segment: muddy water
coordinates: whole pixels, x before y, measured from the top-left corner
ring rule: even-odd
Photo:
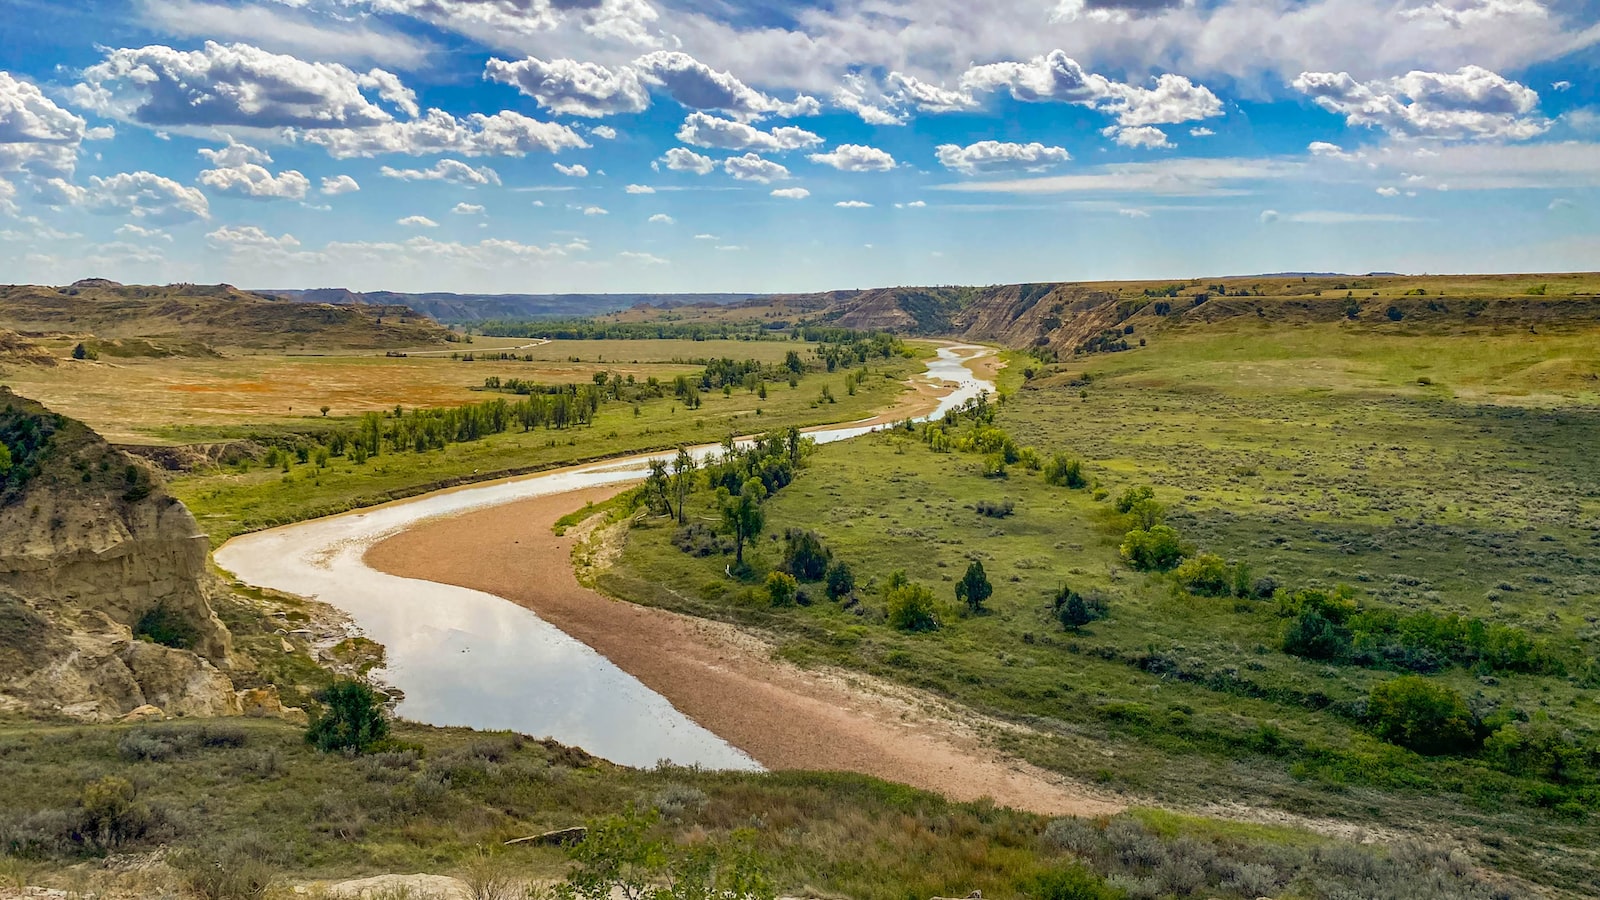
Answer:
[[[384,574],[366,566],[362,558],[372,544],[424,520],[526,499],[642,479],[653,456],[637,456],[434,493],[362,511],[314,520],[234,538],[215,553],[216,562],[246,583],[318,599],[347,612],[370,638],[386,646],[388,668],[380,675],[405,694],[396,712],[405,718],[436,725],[510,730],[552,738],[624,765],[647,766],[663,761],[716,769],[760,769],[754,760],[683,715],[667,701],[585,645],[538,618],[533,612],[485,592]],[[946,389],[934,417],[993,387],[966,368],[964,361],[989,352],[980,347],[941,348],[925,374]],[[848,424],[809,432],[820,444],[850,438],[871,431],[873,426]]]

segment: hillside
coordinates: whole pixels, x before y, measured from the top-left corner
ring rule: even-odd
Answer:
[[[1127,328],[1179,326],[1242,317],[1289,323],[1354,321],[1387,326],[1429,327],[1458,325],[1531,326],[1593,321],[1600,313],[1600,276],[1589,274],[1485,276],[1313,275],[1273,275],[1166,282],[1099,282],[1017,284],[980,287],[899,287],[773,296],[722,306],[692,304],[666,308],[642,306],[602,318],[620,322],[667,321],[807,321],[867,330],[878,329],[913,335],[937,335],[997,343],[1016,348],[1046,348],[1058,356],[1094,349],[1117,349]]]
[[[270,289],[258,293],[289,300],[310,303],[404,306],[445,323],[466,323],[490,320],[515,320],[586,317],[600,315],[643,305],[666,308],[688,305],[717,306],[750,300],[760,295],[741,293],[652,294],[484,294],[439,292],[411,293],[387,291],[355,292],[341,287],[299,290]]]
[[[374,350],[444,344],[449,332],[435,322],[401,305],[348,305],[291,303],[223,285],[178,284],[161,286],[123,285],[97,278],[60,287],[33,285],[0,286],[0,327],[30,335],[67,335],[111,341],[142,340],[156,344],[158,356],[173,353],[187,356],[197,343],[206,347],[260,350],[324,350],[330,348]]]

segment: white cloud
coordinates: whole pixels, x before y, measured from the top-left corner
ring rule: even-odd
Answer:
[[[696,146],[737,151],[752,150],[759,152],[782,152],[816,145],[822,142],[821,136],[795,126],[784,126],[765,131],[744,123],[720,118],[700,112],[695,112],[688,115],[676,135],[679,140]]]
[[[485,208],[483,205],[458,202],[451,210],[452,214],[461,215],[474,216],[484,214]]]
[[[832,100],[837,107],[856,114],[864,123],[873,125],[894,126],[905,124],[906,116],[890,107],[894,101],[872,86],[862,74],[851,72],[842,77],[842,85],[834,91]]]
[[[73,102],[103,115],[152,126],[224,126],[325,128],[370,126],[393,121],[393,114],[366,95],[370,93],[408,116],[418,113],[414,94],[391,73],[378,68],[362,74],[338,63],[313,63],[239,43],[226,45],[209,41],[198,51],[181,51],[162,45],[109,50],[104,60],[83,70],[82,81],[69,92]]]
[[[1258,219],[1264,224],[1278,221],[1281,217],[1279,212],[1274,209],[1266,209],[1261,212]]]
[[[790,177],[789,170],[780,164],[762,158],[753,153],[747,153],[742,156],[729,158],[723,161],[724,170],[735,179],[755,181],[765,183]]]
[[[871,208],[872,204],[867,202],[854,200],[836,202],[834,205],[840,208]]]
[[[221,148],[201,148],[197,153],[215,168],[225,168],[251,164],[268,164],[272,162],[272,158],[267,152],[236,141],[230,137],[227,147]]]
[[[670,148],[661,159],[666,165],[668,169],[676,171],[688,171],[700,175],[708,174],[717,166],[712,159],[685,148]]]
[[[820,112],[820,103],[814,98],[802,94],[791,102],[785,103],[750,87],[728,72],[716,70],[681,51],[656,51],[637,58],[633,64],[640,76],[660,88],[682,105],[696,110],[720,110],[738,119],[748,121],[770,115],[789,117],[814,115]]]
[[[382,166],[379,173],[385,177],[406,181],[443,181],[456,184],[472,186],[501,185],[501,179],[495,170],[487,166],[474,167],[458,160],[445,158],[439,160],[429,169],[398,169],[388,166]]]
[[[1152,162],[1107,164],[1085,172],[995,181],[965,181],[936,186],[943,191],[1015,194],[1094,193],[1115,195],[1154,194],[1169,196],[1224,196],[1242,194],[1247,188],[1304,174],[1306,164],[1292,160],[1245,158],[1177,158]]]
[[[127,238],[136,238],[148,240],[160,240],[168,242],[172,242],[172,235],[158,228],[147,228],[133,223],[129,223],[118,227],[115,232],[119,236]]]
[[[1551,201],[1547,208],[1550,211],[1557,211],[1563,209],[1568,209],[1573,208],[1577,205],[1573,201],[1567,198],[1556,198]]]
[[[1040,171],[1070,160],[1071,156],[1065,149],[1036,142],[1025,144],[984,140],[962,147],[955,144],[940,144],[935,151],[936,158],[945,168],[967,174],[977,174],[1009,170]]]
[[[582,209],[584,216],[598,216],[609,215],[608,210],[598,206],[587,206]]]
[[[125,212],[137,219],[160,224],[172,224],[209,218],[209,203],[201,191],[147,171],[138,171],[105,177],[91,176],[89,188],[80,195],[92,211],[104,213]]]
[[[566,176],[583,178],[589,176],[589,171],[587,167],[581,164],[565,165],[558,163],[552,163],[553,167],[561,174]]]
[[[1390,186],[1384,186],[1376,189],[1376,193],[1381,196],[1388,198],[1398,197],[1401,192],[1397,188]]]
[[[1073,21],[1084,18],[1099,22],[1124,23],[1136,18],[1158,15],[1166,11],[1183,6],[1193,0],[1060,0],[1051,17],[1053,21]]]
[[[628,184],[625,188],[625,193],[629,194],[646,195],[656,193],[655,189],[651,186],[639,184]]]
[[[617,43],[643,46],[659,40],[650,28],[660,15],[648,0],[356,0],[374,11],[407,15],[466,36],[486,45],[504,48],[525,48],[551,40],[556,45],[580,42],[608,45]]]
[[[262,166],[250,162],[234,166],[205,170],[199,173],[198,182],[221,193],[229,193],[257,199],[275,199],[304,200],[311,184],[310,179],[297,170],[287,170],[275,175]]]
[[[74,171],[81,142],[88,136],[84,119],[62,108],[47,97],[34,85],[0,70],[0,172],[23,172],[40,181],[68,176]]]
[[[617,137],[618,133],[615,128],[603,125],[601,126],[595,126],[589,129],[590,133],[599,138],[606,140],[613,140]]]
[[[790,188],[782,188],[771,190],[770,195],[777,198],[797,200],[804,199],[810,196],[810,191],[804,188],[796,187]]]
[[[1215,135],[1215,131],[1206,127],[1200,126],[1189,129],[1189,133],[1191,137],[1200,138],[1207,137]]]
[[[331,196],[360,191],[360,184],[350,175],[341,174],[336,176],[324,177],[321,181],[321,194]]]
[[[1146,210],[1135,208],[1119,208],[1118,214],[1127,218],[1142,219],[1150,218],[1150,214]]]
[[[460,119],[438,109],[430,109],[422,118],[361,128],[310,130],[302,133],[303,140],[323,147],[335,158],[368,157],[389,153],[416,155],[455,153],[467,156],[522,156],[532,152],[558,152],[564,149],[583,149],[591,145],[566,125],[535,120],[511,111],[502,111],[492,115],[474,113]]]
[[[1344,116],[1348,126],[1378,127],[1398,138],[1477,139],[1528,139],[1549,129],[1549,120],[1533,114],[1539,102],[1537,92],[1479,66],[1466,66],[1453,73],[1414,71],[1400,77],[1362,83],[1345,73],[1304,72],[1292,82],[1293,87],[1311,97],[1317,105],[1330,112]]]
[[[144,20],[173,35],[219,39],[242,39],[279,52],[296,53],[320,59],[350,62],[383,62],[409,69],[421,67],[434,50],[429,44],[383,26],[368,18],[355,19],[347,16],[321,16],[313,14],[306,3],[279,0],[280,5],[242,5],[181,0],[142,0],[138,8]]]
[[[1394,214],[1349,212],[1329,210],[1312,210],[1290,214],[1282,217],[1283,221],[1302,224],[1336,225],[1345,224],[1417,222],[1423,220],[1416,217]]]
[[[933,113],[942,113],[972,110],[977,108],[978,102],[968,90],[953,90],[940,85],[934,85],[907,74],[896,71],[890,73],[886,79],[896,102],[912,106],[921,111]]]
[[[1558,92],[1564,92],[1568,90],[1573,86],[1571,81],[1561,80],[1551,83],[1551,90]]]
[[[742,251],[747,248],[743,245],[718,245],[713,248],[717,251],[729,252]]]
[[[427,217],[419,215],[412,215],[397,220],[397,224],[409,227],[415,227],[434,228],[439,226],[437,222]]]
[[[1101,131],[1103,135],[1113,138],[1118,145],[1132,148],[1159,149],[1174,147],[1162,130],[1153,126],[1123,127],[1109,126]]]
[[[1364,158],[1365,154],[1359,152],[1351,153],[1332,143],[1320,141],[1315,141],[1308,144],[1307,150],[1314,156],[1325,157],[1345,161],[1354,161]]]
[[[902,203],[898,202],[894,204],[894,208],[925,208],[928,204],[924,201],[920,200],[910,201],[911,202]]]
[[[273,237],[257,226],[221,226],[216,230],[207,234],[205,239],[214,247],[236,251],[259,250],[291,250],[301,244],[294,236],[286,233],[277,237]]]
[[[695,234],[694,239],[699,240],[709,240],[713,241],[720,240],[717,235],[706,233]]]
[[[617,255],[622,261],[644,265],[664,265],[670,263],[667,259],[645,252],[623,251]]]
[[[1427,155],[1386,153],[1373,157],[1372,164],[1382,172],[1422,174],[1434,180],[1439,189],[1464,190],[1500,190],[1519,189],[1556,190],[1600,188],[1600,143],[1579,141],[1514,144],[1489,142],[1446,145]]]
[[[1098,74],[1088,72],[1076,61],[1059,49],[1025,62],[1007,61],[974,66],[961,77],[961,89],[970,92],[1007,91],[1014,99],[1027,102],[1055,101],[1087,106],[1116,116],[1120,125],[1132,127],[1178,123],[1222,115],[1222,104],[1212,91],[1181,75],[1163,74],[1158,77],[1154,88],[1118,83]]]
[[[660,224],[671,225],[676,224],[676,220],[668,215],[659,213],[650,216],[647,221],[652,224]]]
[[[1535,0],[1453,0],[1449,4],[1436,0],[1429,5],[1405,9],[1400,12],[1402,18],[1422,21],[1450,28],[1456,28],[1494,21],[1510,17],[1546,18],[1549,13],[1548,9]],[[1517,27],[1508,24],[1503,27]]]
[[[885,151],[865,145],[845,144],[837,146],[832,152],[811,154],[808,157],[812,162],[831,166],[842,171],[856,172],[885,171],[892,169],[896,165],[892,155]]]
[[[650,106],[649,93],[636,71],[626,65],[613,69],[599,64],[569,59],[557,59],[547,62],[531,57],[515,62],[491,57],[486,66],[484,78],[516,87],[520,92],[532,98],[542,107],[558,114],[592,117],[641,112]]]

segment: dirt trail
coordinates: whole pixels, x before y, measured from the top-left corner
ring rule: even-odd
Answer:
[[[610,599],[580,584],[573,571],[571,552],[581,536],[575,528],[562,538],[553,535],[554,520],[589,501],[600,502],[623,488],[604,487],[533,499],[426,522],[374,545],[366,555],[367,565],[391,574],[462,586],[491,593],[529,608],[564,632],[591,647],[673,703],[682,712],[772,769],[844,770],[879,776],[968,801],[988,796],[1001,804],[1046,814],[1104,815],[1119,811],[1125,804],[1025,763],[1007,759],[984,745],[983,731],[1007,727],[949,707],[929,697],[853,674],[805,670],[773,659],[770,645],[755,633],[732,626]]]

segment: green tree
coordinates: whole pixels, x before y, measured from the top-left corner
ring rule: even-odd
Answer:
[[[686,498],[693,489],[695,474],[698,467],[695,459],[686,448],[680,446],[672,467],[672,492],[676,500],[678,523],[683,524],[686,518],[685,511]]]
[[[1209,553],[1202,553],[1182,562],[1176,569],[1175,576],[1179,584],[1192,594],[1211,597],[1220,597],[1231,593],[1234,583],[1231,567],[1219,556]]]
[[[775,607],[785,607],[794,605],[798,592],[798,582],[792,575],[779,571],[774,571],[768,574],[765,585],[769,598],[770,604]]]
[[[1328,660],[1340,659],[1349,653],[1351,641],[1347,632],[1315,610],[1310,610],[1300,614],[1286,626],[1283,641],[1284,652],[1311,659]]]
[[[955,595],[958,601],[965,604],[972,614],[980,614],[983,610],[983,603],[992,595],[993,589],[980,560],[974,560],[969,565],[963,577],[955,586]]]
[[[718,496],[724,529],[734,537],[736,548],[736,562],[742,566],[742,549],[747,542],[759,536],[765,525],[765,515],[761,503],[766,495],[766,488],[760,478],[750,478],[744,484],[738,495],[731,495],[726,488],[718,488]]]
[[[825,574],[826,591],[830,599],[838,600],[850,594],[854,589],[855,585],[852,571],[846,562],[838,560],[829,565]]]
[[[1082,461],[1062,453],[1055,453],[1044,465],[1044,477],[1047,484],[1075,489],[1085,487],[1087,482]]]
[[[935,596],[930,589],[916,583],[904,583],[892,587],[887,594],[888,622],[897,629],[910,632],[926,632],[938,630],[940,626]]]
[[[1136,569],[1148,571],[1167,571],[1177,565],[1184,555],[1184,550],[1177,530],[1165,525],[1156,525],[1148,529],[1136,529],[1127,533],[1120,549],[1121,556]]]
[[[799,580],[810,582],[821,580],[825,576],[831,554],[817,533],[808,529],[790,528],[785,532],[785,547],[782,568]]]
[[[752,832],[736,830],[728,841],[699,843],[681,848],[658,831],[659,813],[642,813],[631,807],[626,813],[588,822],[585,838],[567,849],[572,865],[564,882],[554,887],[553,897],[563,900],[774,900],[777,891],[754,848]]]
[[[1093,617],[1083,597],[1075,591],[1070,591],[1065,602],[1059,606],[1058,617],[1064,628],[1068,630],[1077,631],[1091,622]]]
[[[1435,755],[1470,750],[1478,743],[1474,719],[1461,695],[1453,688],[1416,675],[1406,675],[1375,684],[1369,693],[1367,715],[1377,737],[1425,754]]]
[[[10,449],[4,443],[0,443],[0,480],[6,479],[13,467],[13,458]]]
[[[1116,502],[1116,508],[1119,513],[1127,514],[1131,511],[1134,505],[1142,501],[1154,499],[1154,489],[1148,485],[1129,487],[1119,497]]]
[[[318,698],[326,708],[310,723],[305,739],[323,752],[347,751],[366,752],[389,736],[389,724],[378,695],[364,683],[342,679],[325,689]]]

